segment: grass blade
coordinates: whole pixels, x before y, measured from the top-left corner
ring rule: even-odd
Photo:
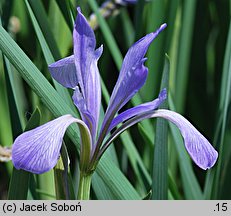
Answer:
[[[26,5],[28,9],[33,24],[39,41],[43,51],[46,61],[48,65],[52,63],[56,60],[60,58],[60,54],[56,44],[53,36],[50,30],[50,28],[48,24],[48,20],[46,19],[46,15],[43,6],[41,2],[38,4],[38,2],[33,0],[25,0]],[[72,101],[67,89],[66,89],[54,80],[53,81],[55,86],[58,92],[64,99],[72,109],[72,110],[76,111]],[[30,4],[34,7],[34,11],[36,11],[36,15],[38,16],[38,19],[36,19],[35,15],[32,10]],[[39,25],[38,21],[36,20],[41,20],[40,21],[41,29]],[[43,32],[45,32],[45,35],[43,35]]]
[[[56,0],[57,3],[63,15],[70,30],[72,31],[73,26],[73,22],[74,20],[72,18],[72,14],[70,8],[70,1]]]
[[[164,61],[163,57],[166,51],[164,50],[164,46],[166,31],[163,31],[153,42],[148,51],[147,57],[148,59],[147,63],[147,67],[149,68],[149,76],[146,82],[144,87],[141,90],[141,94],[140,92],[141,97],[145,99],[146,100],[152,100],[156,94],[157,95],[158,95],[160,86],[161,75],[163,70]],[[146,3],[147,11],[146,10],[145,22],[143,25],[147,23],[146,30],[147,28],[147,32],[152,32],[156,30],[159,26],[165,22],[166,22],[165,15],[166,14],[165,9],[166,2],[162,0],[154,0],[156,1],[151,1],[148,3]]]
[[[153,172],[152,199],[159,200],[166,200],[168,197],[168,125],[166,120],[158,118],[156,124],[156,133],[155,140],[154,153],[153,168]],[[161,86],[161,90],[165,88],[168,90],[169,82],[169,67],[170,69],[169,60],[167,56],[166,56],[164,68],[162,78]],[[168,107],[167,99],[160,107],[161,108],[167,109]]]
[[[8,199],[11,200],[23,200],[27,199],[28,190],[29,184],[29,180],[31,175],[32,174],[28,172],[23,170],[18,170],[14,168],[13,169],[13,170],[10,183],[8,195]],[[32,129],[35,127],[39,126],[40,120],[40,113],[38,109],[36,109],[33,113],[26,126],[25,131]]]
[[[190,163],[189,157],[185,149],[183,141],[179,131],[174,125],[170,123],[170,127],[171,133],[173,137],[175,145],[178,155],[180,163],[179,163],[181,174],[183,185],[184,192],[186,200],[187,199],[203,199],[203,197],[201,189],[194,172],[192,168],[191,161]],[[169,95],[169,104],[170,110],[175,110],[175,107],[171,97],[171,95]]]
[[[128,187],[129,183],[126,177],[120,172],[114,173],[116,171],[114,167],[115,166],[112,161],[107,158],[111,156],[109,155],[108,155],[106,151],[105,153],[102,157],[100,163],[98,164],[97,171],[98,174],[107,186],[113,195],[116,199],[126,199],[131,200],[135,199],[137,200],[141,199],[136,190],[131,190],[129,191],[127,187]],[[113,182],[112,180],[113,178]]]
[[[176,108],[178,112],[182,112],[184,109],[185,100],[186,94],[186,90],[188,79],[188,69],[191,51],[192,39],[193,33],[194,19],[196,7],[196,0],[193,0],[189,1],[185,1],[183,4],[183,8],[182,23],[180,36],[179,40],[180,40],[178,51],[179,49],[178,55],[177,70],[176,89]]]
[[[227,126],[228,113],[228,109],[231,97],[231,93],[230,95],[231,89],[231,22],[230,22],[226,48],[224,63],[223,68],[221,88],[220,94],[219,111],[219,115],[217,127],[216,131],[219,131],[219,135],[217,139],[215,142],[217,145],[218,150],[219,154],[217,168],[215,173],[216,174],[212,173],[209,174],[206,186],[205,195],[206,198],[209,198],[209,196],[214,199],[219,199],[221,190],[222,188],[222,184],[224,180],[222,177],[225,173],[228,170],[223,170],[223,168],[225,161],[224,143],[225,134]]]
[[[69,160],[68,153],[64,142],[61,149],[61,156],[57,164],[54,169],[55,190],[56,195],[56,199],[61,200],[74,200],[76,196],[75,197],[73,186],[71,179],[69,168]]]

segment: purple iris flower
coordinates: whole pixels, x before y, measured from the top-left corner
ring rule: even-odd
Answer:
[[[116,137],[129,127],[144,119],[156,117],[162,117],[174,123],[180,130],[184,139],[185,146],[189,154],[195,163],[201,168],[205,170],[212,167],[215,163],[218,156],[217,152],[203,135],[188,121],[184,117],[177,113],[169,110],[157,109],[162,102],[167,98],[167,93],[165,89],[161,91],[157,99],[137,106],[118,114],[118,112],[136,93],[145,83],[148,73],[148,69],[144,65],[146,52],[151,43],[166,26],[166,24],[161,25],[159,29],[155,32],[148,34],[135,43],[128,51],[124,59],[118,79],[112,93],[101,128],[98,128],[101,99],[101,93],[100,76],[97,64],[103,50],[102,46],[96,49],[96,42],[94,33],[78,7],[78,14],[75,23],[73,34],[74,54],[49,65],[49,69],[53,78],[62,85],[67,88],[72,88],[74,91],[72,99],[79,111],[82,120],[76,118],[70,115],[64,115],[32,130],[26,132],[22,134],[15,140],[12,150],[12,160],[14,165],[17,169],[21,169],[38,174],[43,173],[53,168],[57,162],[60,154],[60,150],[65,132],[69,125],[75,122],[79,125],[81,141],[80,164],[81,162],[81,154],[84,158],[82,161],[86,169],[90,169],[90,165],[99,160],[105,150]],[[114,131],[107,140],[105,138],[113,128],[121,123],[124,123]]]

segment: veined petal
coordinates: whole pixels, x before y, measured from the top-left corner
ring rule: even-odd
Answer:
[[[166,89],[163,89],[160,93],[157,99],[154,100],[150,102],[145,103],[129,109],[123,112],[114,118],[108,130],[109,131],[110,131],[120,123],[126,121],[131,118],[137,115],[139,115],[145,112],[157,109],[161,104],[167,97],[167,93]]]
[[[109,103],[109,104],[105,114],[100,133],[97,145],[101,145],[100,144],[107,133],[113,119],[115,115],[130,99],[143,85],[145,83],[148,71],[148,70],[145,66],[141,64],[138,69],[137,69],[131,73],[127,73],[124,78],[124,79],[119,85],[119,87],[116,92],[115,97],[113,97],[113,93]],[[115,87],[113,91],[114,93],[115,91]]]
[[[163,110],[159,109],[161,110],[157,110],[155,114],[157,117],[161,117],[166,119],[170,121],[176,125],[179,129],[181,132],[182,136],[183,136],[186,149],[193,160],[199,167],[205,170],[211,168],[215,163],[218,157],[218,153],[217,152],[209,142],[192,124],[181,115],[175,112],[167,110]]]
[[[112,93],[102,126],[100,136],[104,136],[109,127],[111,122],[116,114],[134,95],[144,84],[147,78],[148,70],[143,64],[145,61],[144,55],[146,54],[147,50],[151,43],[157,36],[166,26],[164,23],[157,31],[149,34],[142,38],[133,45],[128,51],[124,59],[120,73],[117,81]]]
[[[102,46],[95,50],[96,43],[95,36],[93,31],[89,25],[86,19],[81,12],[80,8],[77,9],[78,12],[73,33],[74,49],[74,53],[75,63],[79,85],[80,89],[79,89],[83,99],[85,109],[80,111],[83,115],[87,112],[92,117],[89,119],[95,119],[91,123],[92,127],[91,129],[92,137],[95,138],[98,123],[101,99],[101,94],[100,77],[98,68],[97,63],[101,55],[103,50]],[[73,95],[73,99],[77,107],[81,107],[77,104],[79,100],[74,97],[80,93]]]
[[[87,82],[87,78],[90,71],[89,71],[93,56],[94,56],[96,43],[95,36],[93,31],[89,25],[86,19],[81,12],[81,8],[77,8],[77,12],[78,12],[74,27],[73,34],[74,54],[77,73],[77,75],[79,79],[79,83],[84,96],[85,96],[85,94],[84,90],[85,90],[84,86]]]
[[[159,34],[161,32],[165,29],[167,25],[166,24],[162,24],[164,25],[161,25],[159,29],[158,29],[154,32],[148,34],[139,40],[132,46],[129,49],[126,55],[125,56],[120,73],[121,78],[119,77],[118,81],[116,82],[119,82],[119,79],[120,79],[127,73],[135,67],[140,64],[144,57],[149,47],[152,42]]]
[[[101,153],[106,150],[106,149],[110,144],[115,139],[124,131],[128,128],[137,123],[145,119],[157,117],[165,118],[175,124],[179,129],[184,139],[184,142],[186,149],[194,162],[201,168],[205,170],[211,168],[215,163],[218,157],[218,153],[204,136],[186,119],[178,113],[168,110],[160,109],[159,110],[151,111],[144,113],[133,118],[124,123],[121,127],[116,130],[105,143]]]
[[[12,148],[12,161],[16,169],[22,169],[36,174],[40,174],[50,170],[55,166],[59,157],[64,134],[68,126],[73,123],[76,122],[86,129],[86,131],[88,130],[89,137],[90,135],[89,131],[84,122],[69,115],[64,115],[32,130],[25,132],[18,137],[15,141]]]
[[[67,88],[75,88],[78,84],[77,72],[76,71],[75,64],[74,55],[67,57],[60,60],[49,65],[49,70],[52,76],[56,81],[62,85]]]
[[[78,85],[75,89],[74,93],[72,97],[74,103],[78,109],[80,113],[81,117],[81,118],[85,123],[88,127],[91,133],[91,135],[93,139],[95,138],[97,126],[95,120],[91,114],[88,110],[86,106],[86,102],[83,97],[82,93],[81,93],[79,88]],[[92,141],[93,143],[93,140]]]

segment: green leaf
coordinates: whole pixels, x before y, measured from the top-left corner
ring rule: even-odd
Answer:
[[[29,5],[28,0],[25,0],[26,5],[28,9],[33,24],[44,55],[46,61],[48,65],[52,63],[56,60],[60,58],[60,54],[53,36],[50,30],[50,29],[45,11],[41,2],[38,2],[33,0],[29,0],[30,4]],[[56,88],[58,93],[59,93],[72,109],[73,111],[77,111],[76,110],[67,89],[66,89],[54,80],[53,80],[55,87]],[[36,14],[34,14],[30,5],[31,4],[34,8],[34,12],[35,10]],[[36,19],[35,15],[37,15],[38,19]],[[40,23],[37,22],[37,20],[40,20]]]
[[[121,11],[121,15],[120,13],[121,19],[120,17],[122,26],[124,32],[125,38],[124,44],[125,44],[127,49],[131,46],[134,41],[134,30],[131,19],[130,18],[127,10],[126,9],[122,10]]]
[[[166,31],[163,31],[153,42],[148,51],[147,56],[148,60],[147,62],[147,66],[149,69],[149,76],[146,82],[144,87],[141,89],[140,93],[141,97],[145,99],[146,100],[152,100],[155,95],[158,95],[159,90],[162,71],[163,71],[164,59],[163,57],[166,51],[164,50],[165,40]],[[147,10],[145,14],[143,13],[145,19],[143,25],[146,25],[146,31],[148,32],[152,32],[156,30],[164,22],[166,18],[165,17],[166,12],[165,9],[166,2],[162,0],[156,0],[154,1],[150,1],[150,3],[147,3]]]
[[[8,194],[8,199],[11,200],[23,200],[27,199],[28,188],[29,184],[30,173],[27,172],[23,170],[18,170],[14,168],[13,167],[13,171],[11,177]]]
[[[96,170],[98,175],[99,175],[104,182],[115,198],[116,199],[120,199],[124,200],[129,199],[127,200],[132,200],[136,199],[137,200],[141,199],[140,197],[135,190],[131,190],[129,181],[127,179],[122,173],[117,171],[115,168],[115,166],[111,160],[109,160],[110,155],[108,155],[106,151],[105,153],[102,157],[98,165]]]
[[[95,193],[95,197],[96,196],[98,200],[112,200],[119,199],[115,196],[114,196],[113,192],[111,192],[110,188],[106,186],[105,187],[105,183],[104,181],[99,175],[97,172],[95,172],[92,177],[93,181],[92,179],[92,186]]]
[[[61,156],[58,161],[58,162],[54,168],[54,175],[55,185],[56,199],[61,200],[71,200],[75,199],[75,196],[73,186],[71,179],[69,168],[69,160],[68,153],[64,142],[62,145],[61,152]]]
[[[150,175],[147,170],[137,149],[132,140],[132,138],[128,131],[125,131],[124,133],[120,135],[120,138],[123,143],[124,143],[124,147],[131,163],[133,169],[137,178],[138,182],[142,189],[144,193],[146,193],[146,189],[145,184],[146,182],[149,186],[151,183],[151,179]]]
[[[173,177],[172,176],[171,172],[169,170],[168,175],[169,191],[170,191],[172,195],[175,200],[182,200],[182,196],[181,196],[177,186],[175,182]]]
[[[176,83],[176,108],[178,112],[182,112],[184,109],[184,104],[186,96],[186,91],[188,80],[188,70],[191,53],[192,40],[194,25],[194,19],[196,11],[196,0],[190,0],[192,1],[187,1],[183,2],[183,6],[182,23],[180,36],[179,41],[180,41],[178,50],[178,58],[177,67],[176,72],[177,70],[176,78],[177,76]]]
[[[19,110],[20,108],[17,103],[16,99],[17,97],[16,92],[14,88],[14,84],[15,84],[11,74],[14,72],[11,69],[11,65],[6,56],[4,56],[4,62],[3,60],[6,80],[6,84],[8,100],[10,112],[11,119],[10,117],[12,130],[13,136],[13,138],[16,138],[22,131],[22,127],[19,114]]]
[[[23,170],[18,170],[14,168],[13,169],[13,170],[10,183],[8,195],[8,199],[11,200],[22,200],[27,199],[27,196],[29,184],[30,175],[32,175],[28,172]],[[40,113],[38,107],[33,113],[31,117],[26,126],[25,131],[33,128],[39,126],[40,118]]]
[[[42,1],[32,0],[25,0],[25,2],[30,14],[32,22],[34,26],[39,40],[41,40],[40,36],[43,35],[46,40],[45,44],[47,44],[49,48],[49,50],[52,50],[53,52],[54,59],[56,59],[56,60],[60,58],[60,55],[59,50],[55,41],[48,21],[46,12],[43,6]],[[39,27],[42,31],[41,32],[37,32],[39,31]],[[50,63],[54,62],[52,61],[53,62],[48,62]],[[41,43],[40,43],[41,45],[43,44]]]
[[[150,190],[142,200],[151,200],[152,195],[152,191]]]
[[[57,3],[63,15],[70,30],[72,31],[73,25],[74,19],[73,21],[71,10],[70,1],[56,0]]]
[[[172,123],[168,123],[170,124],[170,128],[178,155],[180,163],[179,163],[181,174],[185,196],[186,199],[203,199],[203,197],[201,189],[196,177],[193,171],[192,166],[187,153],[184,145],[183,140],[179,131]],[[169,96],[169,101],[168,99],[170,109],[174,111],[175,107],[170,94]]]
[[[27,123],[24,131],[26,131],[30,130],[39,126],[40,124],[41,113],[38,107],[35,108],[37,109],[35,109]]]
[[[140,39],[143,35],[142,34],[143,28],[142,30],[143,24],[143,17],[142,17],[144,13],[144,10],[145,0],[138,0],[135,7],[135,34],[136,32],[135,39],[136,41]]]
[[[9,101],[10,108],[13,102],[15,105],[13,108],[14,111],[16,107],[16,110],[18,110],[11,115],[14,115],[13,120],[14,118],[14,125],[13,127],[18,125],[19,123],[19,130],[21,130],[21,126],[24,127],[25,127],[25,114],[24,116],[25,110],[25,103],[26,99],[22,84],[22,80],[20,76],[16,72],[14,68],[10,63],[6,57],[4,57],[4,61],[5,69],[8,73],[6,75],[6,83],[8,88],[11,88],[12,93],[8,92],[9,94],[8,96],[10,100]],[[16,115],[18,115],[19,121],[17,124],[16,120]]]
[[[168,196],[168,124],[166,120],[162,119],[157,119],[156,126],[156,130],[155,143],[154,150],[153,171],[153,181],[152,188],[153,192],[152,195],[152,199],[159,200],[166,200]],[[169,71],[170,65],[168,57],[166,56],[164,69],[163,72],[161,86],[161,90],[165,88],[168,90],[169,82]],[[168,105],[167,100],[158,108],[162,108],[167,109]]]
[[[225,172],[224,167],[223,168],[226,159],[225,158],[224,146],[225,142],[224,143],[225,133],[227,128],[228,116],[228,110],[230,102],[231,96],[231,22],[230,22],[226,48],[224,61],[221,85],[220,96],[218,115],[219,115],[216,130],[216,134],[220,135],[216,137],[215,142],[218,149],[219,154],[217,166],[215,173],[214,174],[214,170],[211,170],[207,177],[206,185],[205,190],[205,197],[215,199],[220,198],[220,194],[222,187],[222,181],[224,181],[222,172],[226,173]]]

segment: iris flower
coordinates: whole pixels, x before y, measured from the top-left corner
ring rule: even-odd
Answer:
[[[17,137],[13,145],[12,154],[12,159],[14,166],[18,169],[22,169],[34,173],[41,174],[53,168],[56,164],[59,157],[62,143],[65,132],[69,125],[76,122],[79,126],[81,139],[80,162],[80,166],[87,172],[93,169],[96,163],[110,144],[116,138],[125,130],[131,126],[145,119],[159,117],[166,119],[175,124],[179,129],[184,139],[185,147],[194,162],[201,168],[205,170],[211,168],[217,160],[218,154],[209,142],[191,123],[178,113],[168,110],[158,108],[167,97],[166,89],[163,89],[156,100],[136,106],[118,114],[121,109],[137,92],[145,83],[148,73],[148,69],[144,64],[147,59],[144,57],[151,43],[166,26],[166,24],[161,25],[157,31],[148,34],[135,43],[128,51],[123,61],[120,73],[109,102],[101,127],[99,125],[99,119],[101,99],[101,93],[100,76],[97,64],[103,50],[102,46],[96,49],[96,41],[94,33],[78,7],[78,13],[75,23],[73,34],[74,54],[49,65],[49,69],[52,76],[55,80],[65,87],[73,89],[73,95],[72,99],[80,114],[81,119],[78,119],[68,114],[55,119],[30,131],[25,132]],[[113,132],[109,135],[113,128]]]

